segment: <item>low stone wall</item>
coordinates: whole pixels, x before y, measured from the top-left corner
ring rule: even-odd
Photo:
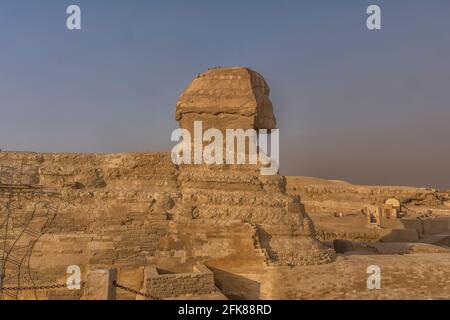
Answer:
[[[435,219],[431,218],[425,219],[400,219],[405,228],[415,229],[419,235],[428,235],[432,234],[445,233],[450,231],[450,219],[446,218]]]
[[[216,291],[213,274],[207,267],[199,263],[194,266],[194,272],[190,273],[164,274],[159,274],[157,268],[153,266],[146,269],[146,283],[147,293],[159,298],[167,298],[190,295],[194,296],[197,295],[209,294]]]

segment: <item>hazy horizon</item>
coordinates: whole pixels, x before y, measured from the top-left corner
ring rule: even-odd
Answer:
[[[422,1],[379,1],[349,0],[342,4],[332,0],[312,1],[232,1],[222,2],[200,1],[177,1],[151,2],[139,0],[121,1],[43,1],[5,0],[0,3],[0,98],[0,150],[44,152],[92,152],[169,151],[174,144],[170,142],[170,133],[178,126],[175,120],[175,103],[180,94],[197,74],[215,66],[246,66],[262,74],[271,88],[271,98],[281,135],[281,174],[307,176],[348,181],[356,184],[431,187],[450,189],[450,87],[450,2],[444,0]],[[370,31],[365,27],[366,9],[369,4],[379,4],[382,10],[382,31]],[[82,12],[82,31],[66,30],[66,7],[71,4],[80,5]]]

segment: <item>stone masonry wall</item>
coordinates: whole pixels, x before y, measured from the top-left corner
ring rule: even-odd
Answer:
[[[147,293],[159,298],[166,298],[189,295],[200,295],[214,293],[216,289],[214,282],[214,276],[212,272],[202,264],[195,264],[193,273],[163,274],[159,274],[156,267],[150,267],[147,273],[146,286],[147,284]]]

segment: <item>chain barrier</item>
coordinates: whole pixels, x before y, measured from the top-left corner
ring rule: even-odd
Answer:
[[[0,287],[0,292],[17,291],[45,290],[58,289],[67,288],[67,284],[53,284],[51,285],[31,286],[27,286],[17,287],[19,286],[11,287]],[[137,295],[153,300],[161,300],[149,294],[144,293],[122,285],[114,281],[113,284],[114,287],[118,288],[131,293]],[[80,286],[84,286],[86,282],[82,282]]]
[[[67,284],[54,284],[50,285],[33,286],[13,287],[0,287],[0,292],[3,291],[22,291],[41,290],[45,290],[56,289],[67,288]],[[85,283],[83,282],[82,281],[81,286],[84,286]]]
[[[137,295],[154,300],[161,300],[149,294],[143,293],[141,292],[130,288],[122,285],[118,283],[115,281],[113,281],[113,286],[115,287],[131,293]]]

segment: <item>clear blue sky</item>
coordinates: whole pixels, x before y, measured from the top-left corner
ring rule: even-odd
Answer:
[[[450,187],[450,0],[412,1],[319,0],[299,1],[214,1],[72,0],[0,0],[0,148],[10,150],[100,152],[167,150],[171,149],[170,134],[177,125],[174,119],[176,99],[196,74],[214,66],[247,66],[263,74],[272,89],[272,98],[281,134],[281,173],[293,175],[305,175],[347,180],[357,183]],[[365,27],[366,9],[369,4],[379,4],[382,9],[382,31],[370,32]],[[66,30],[66,6],[76,4],[82,8],[82,31]]]

